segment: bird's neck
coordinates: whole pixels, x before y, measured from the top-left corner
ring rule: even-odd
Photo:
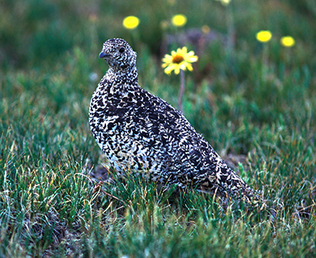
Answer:
[[[95,92],[95,97],[100,95],[115,96],[125,94],[129,92],[139,90],[138,79],[138,75],[136,66],[132,68],[126,69],[119,69],[110,66],[108,70],[101,80]]]
[[[106,74],[105,75],[105,79],[109,81],[111,84],[128,85],[138,85],[138,75],[136,66],[132,66],[134,67],[129,67],[124,69],[115,67],[110,67]]]

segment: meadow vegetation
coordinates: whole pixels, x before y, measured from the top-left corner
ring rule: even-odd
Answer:
[[[316,257],[316,147],[315,140],[316,118],[316,2],[308,0],[232,0],[227,6],[219,1],[199,0],[128,1],[118,0],[96,1],[5,0],[0,2],[1,15],[0,20],[0,257],[252,257]],[[199,61],[193,64],[193,72],[186,72],[186,87],[184,97],[184,114],[192,124],[224,158],[237,157],[234,167],[251,187],[258,190],[270,209],[265,213],[231,205],[224,209],[208,195],[191,192],[175,197],[171,192],[160,193],[153,183],[131,176],[124,181],[116,180],[115,184],[103,186],[90,179],[90,172],[101,167],[105,160],[89,130],[88,121],[88,109],[91,96],[107,67],[104,61],[98,59],[102,44],[108,38],[121,37],[127,40],[138,53],[139,83],[147,90],[176,106],[179,89],[179,76],[164,74],[161,64],[161,57],[183,45],[176,40],[193,32],[207,40],[182,42],[199,56]],[[136,29],[128,30],[122,26],[122,20],[129,15],[138,16],[140,23]],[[174,27],[170,21],[175,14],[185,14],[188,22],[182,27]],[[269,30],[272,34],[271,40],[265,43],[258,42],[255,34],[261,30]],[[293,47],[283,47],[279,41],[285,35],[296,39]]]

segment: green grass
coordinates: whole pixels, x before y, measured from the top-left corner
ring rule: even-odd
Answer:
[[[199,257],[312,257],[316,255],[316,143],[316,75],[315,40],[316,5],[311,1],[252,1],[248,0],[234,1],[226,8],[216,1],[176,1],[174,6],[164,0],[158,8],[144,1],[77,1],[75,6],[71,1],[61,0],[56,2],[31,0],[27,1],[1,1],[0,25],[0,257],[39,257],[43,256],[64,257]],[[203,134],[216,150],[225,157],[229,154],[248,156],[248,163],[235,167],[251,187],[260,191],[270,209],[266,212],[251,211],[231,205],[224,209],[209,196],[193,192],[175,196],[172,192],[160,193],[154,184],[138,177],[131,177],[122,182],[114,176],[114,184],[100,187],[90,179],[90,172],[105,161],[89,130],[88,121],[88,109],[91,96],[99,80],[108,67],[97,57],[103,41],[111,37],[122,37],[128,40],[138,52],[139,82],[148,90],[176,106],[179,87],[179,77],[165,75],[162,70],[160,49],[164,37],[193,27],[197,28],[206,24],[214,31],[226,37],[228,30],[227,18],[230,14],[235,30],[235,44],[232,49],[219,40],[213,42],[202,51],[192,73],[186,73],[186,90],[184,98],[184,113],[198,132]],[[178,13],[185,13],[189,19],[186,27],[177,31],[173,28],[161,29],[160,22]],[[140,28],[128,32],[120,25],[124,16],[133,14],[141,18]],[[255,32],[268,28],[273,34],[272,40],[264,46],[255,41]],[[292,35],[296,40],[296,45],[290,49],[283,48],[278,41],[282,35]],[[98,78],[96,82],[92,77],[95,72]]]

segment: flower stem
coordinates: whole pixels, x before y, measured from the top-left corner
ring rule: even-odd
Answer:
[[[180,90],[178,100],[178,106],[179,112],[180,110],[183,114],[183,107],[182,102],[185,86],[185,75],[183,70],[181,68],[180,71]]]

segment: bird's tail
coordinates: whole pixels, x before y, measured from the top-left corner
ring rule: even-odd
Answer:
[[[249,206],[259,206],[262,201],[259,194],[244,182],[241,177],[237,175],[235,171],[228,167],[226,163],[222,161],[217,172],[212,171],[208,175],[204,182],[200,183],[199,191],[203,192],[207,192],[219,198],[223,203],[228,203],[230,199],[233,202],[241,202]]]

